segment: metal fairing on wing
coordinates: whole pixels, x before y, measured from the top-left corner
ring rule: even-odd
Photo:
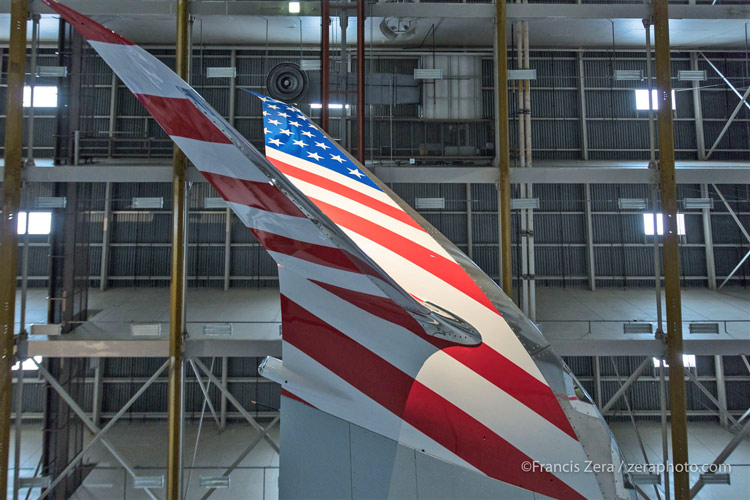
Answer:
[[[588,462],[619,465],[620,454],[603,419],[560,358],[554,353],[539,331],[472,261],[343,149],[298,108],[258,94],[264,124],[265,154],[260,153],[195,91],[155,57],[124,38],[58,2],[42,0],[82,34],[171,137],[278,264],[281,294],[283,361],[268,357],[259,371],[282,385],[283,395],[448,464],[499,481],[531,495],[559,499],[631,499],[620,472],[586,472],[554,468],[555,464],[584,464]],[[538,464],[526,471],[526,463]]]

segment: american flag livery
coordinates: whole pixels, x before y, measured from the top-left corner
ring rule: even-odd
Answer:
[[[181,79],[150,54],[115,33],[58,2],[43,0],[81,33],[124,82],[278,263],[282,302],[283,362],[269,357],[262,366],[262,374],[282,384],[283,394],[432,456],[539,495],[557,499],[629,498],[619,472],[588,473],[567,470],[523,469],[523,462],[545,464],[607,462],[620,467],[619,453],[602,418],[540,333],[482,271],[295,107],[261,95],[266,149],[264,157]]]

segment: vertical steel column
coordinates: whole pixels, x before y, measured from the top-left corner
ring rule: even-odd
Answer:
[[[593,233],[592,210],[592,203],[590,185],[589,183],[584,184],[585,196],[585,202],[586,234],[586,239],[588,262],[588,277],[589,287],[591,291],[596,291],[596,269],[595,254],[593,242],[594,238]]]
[[[2,329],[0,343],[0,376],[2,380],[0,387],[0,498],[5,498],[7,490],[10,441],[10,425],[12,394],[12,367],[14,359],[14,319],[18,264],[18,245],[17,222],[21,196],[23,157],[23,91],[25,76],[26,52],[26,29],[28,13],[28,0],[13,0],[11,4],[11,17],[7,87],[5,145],[5,164],[3,182],[2,219],[0,226],[0,325]]]
[[[34,106],[35,88],[37,68],[37,60],[39,41],[39,30],[40,14],[33,14],[32,18],[33,22],[32,27],[32,41],[30,67],[29,85],[30,89],[30,99],[28,111],[27,159],[26,164],[32,166],[34,165],[34,138],[35,110]]]
[[[182,458],[182,403],[184,309],[185,265],[185,225],[186,185],[185,180],[186,158],[183,152],[175,144],[173,163],[173,229],[172,238],[169,343],[168,443],[167,500],[180,500]],[[177,15],[176,72],[183,80],[188,77],[188,37],[189,25],[188,0],[179,0]]]
[[[365,26],[365,0],[357,0],[357,41],[356,54],[357,62],[357,145],[358,159],[363,165],[365,162],[365,144],[364,140],[365,108],[365,36],[364,32]]]
[[[723,364],[723,357],[720,355],[714,355],[714,362],[717,390],[717,400],[720,408],[727,409],[726,388]],[[728,427],[728,412],[723,411],[719,411],[720,422],[723,427]]]
[[[708,286],[710,290],[717,290],[715,263],[712,229],[711,212],[709,208],[704,208],[702,211],[702,221],[704,238],[705,254],[707,276]],[[707,184],[701,184],[701,197],[705,198],[709,197]]]
[[[705,139],[703,125],[703,120],[701,98],[700,83],[697,81],[692,81],[692,93],[694,109],[695,128],[696,132],[697,154],[699,160],[706,160]],[[691,70],[698,70],[697,56],[696,52],[690,52],[690,58]]]
[[[472,183],[466,183],[466,213],[467,235],[467,251],[469,258],[473,259],[473,250],[474,246],[473,241],[473,214]]]
[[[507,23],[506,0],[496,0],[496,43],[497,47],[496,58],[496,73],[495,77],[497,108],[496,124],[498,143],[496,147],[496,153],[500,175],[498,194],[500,241],[499,251],[501,258],[500,278],[504,292],[509,297],[513,297],[511,233],[510,166],[508,119],[508,83],[507,50]]]
[[[107,182],[105,188],[104,210],[102,232],[102,244],[100,262],[100,291],[104,291],[107,287],[108,279],[108,266],[110,243],[110,228],[112,216],[111,208],[112,204],[111,196],[112,186],[112,182]]]
[[[659,164],[662,210],[664,222],[663,249],[667,329],[667,361],[669,365],[669,375],[673,462],[675,466],[674,477],[674,500],[686,500],[690,499],[689,474],[687,469],[688,455],[685,380],[682,356],[683,350],[680,283],[679,242],[677,223],[677,209],[671,88],[671,66],[669,32],[668,0],[653,0],[653,12],[658,110],[658,124]]]
[[[111,79],[110,92],[109,122],[108,127],[108,157],[112,158],[115,150],[114,143],[114,139],[116,124],[117,103],[118,97],[119,80],[115,72],[113,70]]]
[[[329,80],[330,76],[329,44],[330,28],[330,5],[329,0],[321,0],[321,107],[321,128],[328,133],[329,123],[329,100],[330,84]]]
[[[582,51],[576,51],[578,67],[580,110],[581,142],[581,158],[584,160],[589,160],[587,123],[587,110],[585,94],[585,79],[584,64]]]

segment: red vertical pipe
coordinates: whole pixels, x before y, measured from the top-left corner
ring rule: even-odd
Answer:
[[[328,133],[329,123],[329,105],[330,77],[329,44],[330,9],[329,0],[321,0],[321,27],[322,25],[321,39],[321,126],[324,131]]]
[[[357,144],[358,160],[364,165],[365,159],[364,127],[365,119],[365,35],[364,31],[365,19],[365,0],[357,0]]]

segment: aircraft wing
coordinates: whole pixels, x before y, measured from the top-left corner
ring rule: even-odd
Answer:
[[[278,263],[281,289],[283,360],[266,359],[260,373],[280,383],[284,394],[434,457],[529,491],[557,499],[627,498],[616,485],[616,476],[524,468],[523,463],[583,463],[592,456],[591,435],[610,452],[610,438],[596,409],[576,412],[571,404],[576,382],[539,333],[486,275],[296,107],[261,96],[266,153],[262,155],[194,90],[147,51],[66,6],[51,0],[42,0],[81,33],[148,110]]]

